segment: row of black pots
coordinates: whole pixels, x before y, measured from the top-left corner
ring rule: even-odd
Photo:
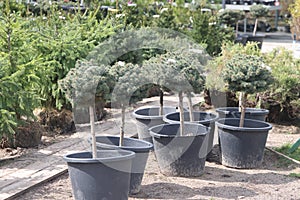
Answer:
[[[140,139],[153,143],[152,137],[150,134],[149,129],[152,127],[168,123],[179,123],[179,114],[176,114],[177,108],[175,107],[165,106],[163,109],[163,115],[159,115],[159,112],[160,108],[155,106],[151,107],[148,107],[140,108],[134,111],[133,114],[134,119],[135,118],[136,122],[138,137]],[[217,115],[211,113],[203,112],[193,112],[194,122],[198,122],[208,127],[217,119]],[[188,110],[185,110],[184,117],[184,121],[189,121],[189,115],[187,111]],[[165,116],[170,114],[174,112],[174,116],[170,116],[170,119],[165,117]]]
[[[145,107],[143,108],[139,108],[132,113],[136,120],[139,138],[153,143],[154,147],[154,150],[161,172],[166,175],[171,176],[182,176],[186,177],[197,176],[203,174],[206,158],[208,153],[212,149],[214,133],[214,122],[217,118],[217,115],[205,112],[193,112],[193,116],[194,120],[192,124],[185,121],[189,121],[189,112],[185,111],[184,116],[185,124],[184,133],[180,136],[179,112],[176,112],[176,107],[165,107],[162,117],[159,114],[159,107]]]
[[[149,115],[146,122],[143,117],[140,117],[141,113],[150,113],[151,108],[145,108],[135,111],[134,115],[141,125],[145,126],[143,130],[150,129],[142,135],[148,134],[147,139],[151,138],[154,145],[155,154],[158,160],[161,172],[167,175],[182,176],[196,176],[204,172],[199,169],[198,173],[193,172],[188,175],[185,168],[177,163],[186,163],[191,166],[194,164],[187,161],[181,162],[181,156],[185,157],[184,151],[188,151],[191,156],[190,149],[194,148],[198,154],[198,158],[205,159],[205,155],[208,156],[213,145],[214,133],[214,126],[217,125],[219,144],[221,148],[221,161],[223,165],[236,168],[257,168],[262,162],[264,149],[269,130],[273,127],[268,123],[264,122],[265,118],[269,111],[264,109],[246,108],[246,118],[244,127],[238,127],[240,114],[238,108],[230,107],[228,108],[220,108],[216,110],[222,118],[218,119],[215,114],[204,112],[193,112],[194,121],[191,123],[199,125],[185,125],[188,131],[194,126],[193,135],[195,139],[189,138],[188,142],[183,141],[179,143],[179,112],[166,114],[160,117],[161,124],[153,127],[147,125],[147,121],[151,120]],[[193,141],[202,134],[202,139],[197,142],[202,147],[182,147],[183,144],[194,144]],[[189,112],[184,112],[184,121],[189,121]],[[210,130],[201,130],[200,124],[211,128]],[[173,155],[175,151],[180,155]],[[158,155],[161,153],[166,153],[166,155]],[[156,122],[159,117],[157,113]],[[199,168],[204,170],[204,166]],[[154,108],[158,112],[158,108]],[[194,131],[198,129],[202,131]],[[181,147],[177,144],[182,144]],[[178,169],[174,168],[178,166]]]
[[[226,166],[240,168],[251,168],[256,167],[261,163],[264,148],[268,132],[271,128],[270,124],[260,121],[246,119],[244,128],[238,128],[239,119],[233,118],[219,119],[217,122],[217,116],[211,113],[199,112],[194,112],[194,123],[185,123],[185,136],[179,136],[179,113],[170,113],[166,115],[164,120],[172,124],[165,124],[157,125],[147,130],[154,145],[154,150],[161,172],[164,174],[172,176],[198,176],[202,174],[204,170],[206,157],[212,147],[214,131],[212,129],[216,123],[218,129],[218,133],[222,150],[222,164]],[[118,199],[128,199],[128,194],[134,194],[139,192],[149,152],[153,147],[151,143],[142,140],[130,138],[125,138],[123,147],[119,147],[119,137],[109,136],[99,136],[96,138],[97,142],[98,156],[94,160],[90,152],[86,152],[71,154],[64,157],[68,164],[69,172],[75,199]],[[228,118],[231,113],[235,118],[239,113],[230,109],[224,116]],[[190,116],[186,112],[183,116],[187,122]],[[246,140],[241,139],[242,136],[246,136]],[[242,131],[241,135],[235,131]],[[165,123],[160,117],[161,123]],[[250,145],[255,147],[250,149]],[[241,153],[237,153],[239,148]],[[149,125],[145,123],[142,125]]]

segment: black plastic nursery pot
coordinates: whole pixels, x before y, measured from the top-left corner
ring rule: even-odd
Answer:
[[[250,119],[264,121],[269,112],[270,111],[266,109],[252,108],[246,108],[245,117],[246,119]],[[222,108],[217,108],[216,111],[218,113],[220,118],[240,118],[241,112],[239,112],[239,108],[237,107],[220,107]]]
[[[268,123],[256,120],[245,119],[244,123],[244,127],[239,127],[239,123],[240,119],[232,118],[225,119],[220,119],[215,123],[218,128],[219,139],[221,148],[222,161],[222,165],[235,168],[256,168],[260,166],[263,160],[264,150],[268,135],[268,131],[272,129],[272,125]]]
[[[150,150],[154,149],[153,148],[153,144],[146,141],[141,140],[132,138],[127,138],[125,137],[123,141],[123,146],[119,146],[119,142],[120,138],[116,136],[96,136],[96,141],[97,149],[101,150],[106,149],[120,149],[129,150],[135,152],[135,157],[133,158],[131,172],[130,185],[129,194],[135,194],[139,192],[145,169]]]
[[[218,115],[216,114],[211,113],[207,112],[194,111],[192,112],[193,116],[193,121],[190,123],[198,123],[210,128],[210,130],[206,138],[205,139],[204,143],[206,143],[207,147],[207,155],[209,158],[209,153],[210,153],[213,147],[214,136],[215,130],[215,122],[218,118]],[[180,123],[180,113],[178,112],[173,112],[175,113],[170,113],[165,115],[163,119],[164,119],[164,121],[170,124],[179,123]],[[190,122],[190,116],[188,111],[187,111],[185,112],[184,113],[184,121],[186,122]]]
[[[131,151],[119,150],[103,150],[97,152],[97,158],[93,160],[91,152],[84,152],[69,154],[64,156],[64,160],[68,163],[69,178],[70,176],[73,191],[74,199],[79,200],[85,199],[86,200],[104,199],[111,200],[120,199],[124,200],[128,199],[130,176],[131,166],[135,153]]]
[[[147,141],[151,143],[153,143],[152,138],[149,133],[149,128],[158,125],[166,123],[163,120],[163,115],[159,115],[160,109],[160,107],[156,106],[153,107],[145,107],[136,109],[133,113],[134,118],[136,119],[136,123],[138,135],[138,138]],[[164,115],[172,112],[176,112],[176,107],[163,106],[163,113]]]
[[[180,136],[180,124],[164,124],[160,125],[150,128],[150,133],[153,138],[154,150],[159,166],[161,173],[168,176],[172,176],[193,177],[199,176],[203,174],[205,166],[206,154],[206,150],[207,149],[203,150],[202,146],[209,129],[203,125],[199,124],[185,123],[184,136]]]

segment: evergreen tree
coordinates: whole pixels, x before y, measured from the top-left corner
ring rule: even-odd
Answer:
[[[258,24],[258,20],[261,16],[262,17],[266,16],[268,12],[268,8],[261,4],[257,4],[259,5],[252,5],[250,8],[250,13],[255,19],[255,24],[253,32],[253,36],[257,35],[256,34]]]
[[[227,83],[228,89],[235,92],[240,92],[240,100],[239,98],[241,111],[240,127],[243,127],[245,114],[245,102],[247,95],[252,93],[265,91],[273,81],[273,78],[270,70],[265,66],[260,57],[252,55],[239,54],[234,56],[225,64],[225,68],[223,69],[222,73],[225,83]]]
[[[162,88],[165,87],[177,92],[179,96],[179,104],[181,120],[181,133],[183,133],[184,126],[183,123],[183,93],[186,93],[190,98],[192,92],[199,93],[203,91],[205,81],[204,72],[204,66],[208,58],[204,52],[205,51],[196,52],[178,51],[176,52],[169,52],[165,54],[152,58],[148,61],[144,63],[143,67],[143,71],[149,76],[149,80],[154,83],[158,85]],[[190,103],[190,109],[192,112],[192,107]],[[161,112],[163,106],[161,103]],[[162,104],[163,102],[161,99],[160,101]]]
[[[29,20],[25,20],[21,17],[21,13],[15,12],[10,9],[9,0],[6,0],[5,7],[1,7],[0,24],[0,87],[0,137],[9,138],[14,134],[17,127],[22,123],[23,119],[31,120],[34,118],[33,111],[36,108],[41,105],[41,100],[42,100],[39,89],[42,87],[42,83],[48,78],[44,77],[45,71],[52,69],[45,69],[45,64],[40,54],[35,47],[34,39],[37,34],[28,30]]]

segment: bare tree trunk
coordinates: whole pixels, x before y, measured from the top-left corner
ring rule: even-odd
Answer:
[[[97,158],[96,140],[94,125],[95,127],[94,111],[94,110],[93,106],[89,106],[90,123],[91,127],[92,143],[92,152],[93,158]]]
[[[191,93],[188,93],[187,96],[188,100],[189,114],[190,120],[191,122],[194,121],[193,116],[193,109],[192,100]]]
[[[237,21],[236,24],[236,26],[235,30],[236,28],[235,33],[237,39],[238,36],[238,25],[239,21]]]
[[[124,135],[125,131],[124,132],[125,128],[125,108],[123,104],[122,103],[121,110],[121,120],[120,133],[120,137],[119,146],[123,146]]]
[[[260,93],[257,93],[256,98],[256,106],[257,108],[261,108],[262,104],[262,97]]]
[[[180,135],[183,136],[184,134],[184,118],[183,111],[184,113],[183,106],[183,95],[181,90],[178,95],[179,95],[179,103],[180,119]]]
[[[239,127],[244,127],[245,113],[246,108],[245,107],[245,100],[246,94],[242,92],[241,91],[239,102],[241,111],[240,122]]]
[[[253,32],[253,36],[257,35],[256,34],[257,29],[258,19],[256,19],[255,22],[255,24]]]
[[[238,101],[239,99],[239,112],[243,111],[242,110],[242,104],[243,92],[240,92],[239,97]]]
[[[164,98],[163,89],[161,88],[159,88],[160,92],[159,90],[160,96],[160,116],[164,115],[163,114],[163,96]]]

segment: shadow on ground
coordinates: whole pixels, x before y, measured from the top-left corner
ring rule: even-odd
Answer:
[[[206,196],[211,197],[211,196],[229,199],[235,199],[241,196],[246,197],[252,197],[256,195],[254,191],[246,188],[240,187],[229,186],[213,187],[207,187],[207,186],[199,188],[193,188],[185,186],[180,184],[161,182],[155,183],[147,185],[143,185],[139,194],[131,196],[138,199],[139,198],[143,199],[147,198],[162,199],[188,199],[196,196]]]

